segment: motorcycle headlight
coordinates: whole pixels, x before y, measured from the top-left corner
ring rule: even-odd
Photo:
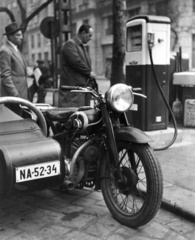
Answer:
[[[109,106],[114,110],[120,112],[125,112],[129,110],[132,105],[134,100],[134,96],[130,87],[124,84],[115,84],[108,90],[106,99]]]

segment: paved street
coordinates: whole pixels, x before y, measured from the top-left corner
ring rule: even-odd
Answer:
[[[0,205],[0,240],[18,240],[22,239],[29,240],[45,239],[88,240],[98,239],[107,240],[133,239],[138,240],[160,239],[167,240],[195,240],[195,233],[194,222],[186,220],[186,212],[193,217],[195,216],[195,176],[194,172],[195,166],[195,150],[194,146],[195,140],[195,130],[192,128],[185,128],[179,125],[179,132],[181,141],[176,143],[167,150],[155,152],[161,164],[164,178],[164,186],[163,203],[169,202],[168,206],[173,206],[167,211],[162,207],[153,220],[145,226],[135,229],[124,227],[113,219],[104,202],[101,192],[94,192],[88,189],[82,190],[75,190],[67,192],[60,192],[58,189],[54,190],[47,190],[39,192],[23,192],[12,195],[11,199],[4,200]],[[49,92],[47,98],[47,103],[52,103],[52,96]],[[100,88],[103,92],[108,86],[108,82],[103,88],[100,83]],[[177,215],[173,214],[175,208]]]
[[[195,129],[191,128],[185,128],[179,125],[178,127],[182,131],[181,136],[182,134],[182,141],[178,143],[173,144],[171,147],[163,151],[157,152],[156,153],[161,164],[163,168],[164,175],[164,179],[166,179],[166,181],[170,182],[179,187],[195,192],[195,172],[194,174],[195,166]]]
[[[1,203],[0,212],[0,240],[6,240],[10,239],[17,240],[40,240],[44,239],[47,240],[51,239],[60,240],[62,239],[67,240],[93,240],[97,239],[108,240],[121,240],[125,239],[140,240],[158,239],[171,240],[191,240],[195,239],[195,231],[194,224],[161,209],[150,223],[138,229],[132,229],[121,225],[112,218],[103,200],[100,192],[93,192],[86,190],[74,190],[68,193],[56,191],[47,191],[26,194],[22,193],[7,200]]]

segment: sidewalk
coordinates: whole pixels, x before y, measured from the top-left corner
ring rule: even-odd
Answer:
[[[163,199],[161,207],[174,213],[195,223],[195,129],[191,128],[185,128],[179,124],[178,129],[178,136],[175,143],[169,148],[165,150],[159,151],[154,151],[161,165],[163,173],[164,181],[164,188]],[[159,130],[159,134],[161,141],[165,143],[163,136]],[[173,137],[169,134],[170,140]],[[174,130],[171,128],[173,135]]]
[[[181,124],[178,127],[178,134],[177,138],[175,142],[172,146],[165,150],[159,151],[155,151],[156,156],[160,163],[163,171],[164,187],[163,199],[161,207],[193,222],[195,222],[195,129],[191,128],[184,128]],[[172,139],[174,132],[174,128],[169,128],[165,130],[148,132],[147,133],[154,141],[150,143],[153,148],[165,146]],[[109,87],[109,81],[105,80],[98,80],[99,88],[103,94]],[[46,98],[46,103],[52,104],[52,93],[48,91]]]

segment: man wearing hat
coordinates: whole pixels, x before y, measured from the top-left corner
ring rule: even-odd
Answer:
[[[0,96],[11,96],[23,98],[28,99],[27,73],[27,67],[24,59],[18,47],[22,44],[23,36],[22,30],[18,25],[14,22],[5,27],[5,31],[4,35],[7,35],[7,40],[0,49],[0,61],[1,83],[1,91]],[[7,104],[5,105],[18,114],[21,114],[21,110],[19,106],[15,104]]]

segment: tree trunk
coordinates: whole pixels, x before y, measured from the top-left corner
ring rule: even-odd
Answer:
[[[125,14],[124,10],[125,10],[124,4],[124,0],[113,0],[113,53],[112,62],[111,81],[111,85],[113,85],[117,83],[124,83],[125,81],[124,70],[125,50]]]

